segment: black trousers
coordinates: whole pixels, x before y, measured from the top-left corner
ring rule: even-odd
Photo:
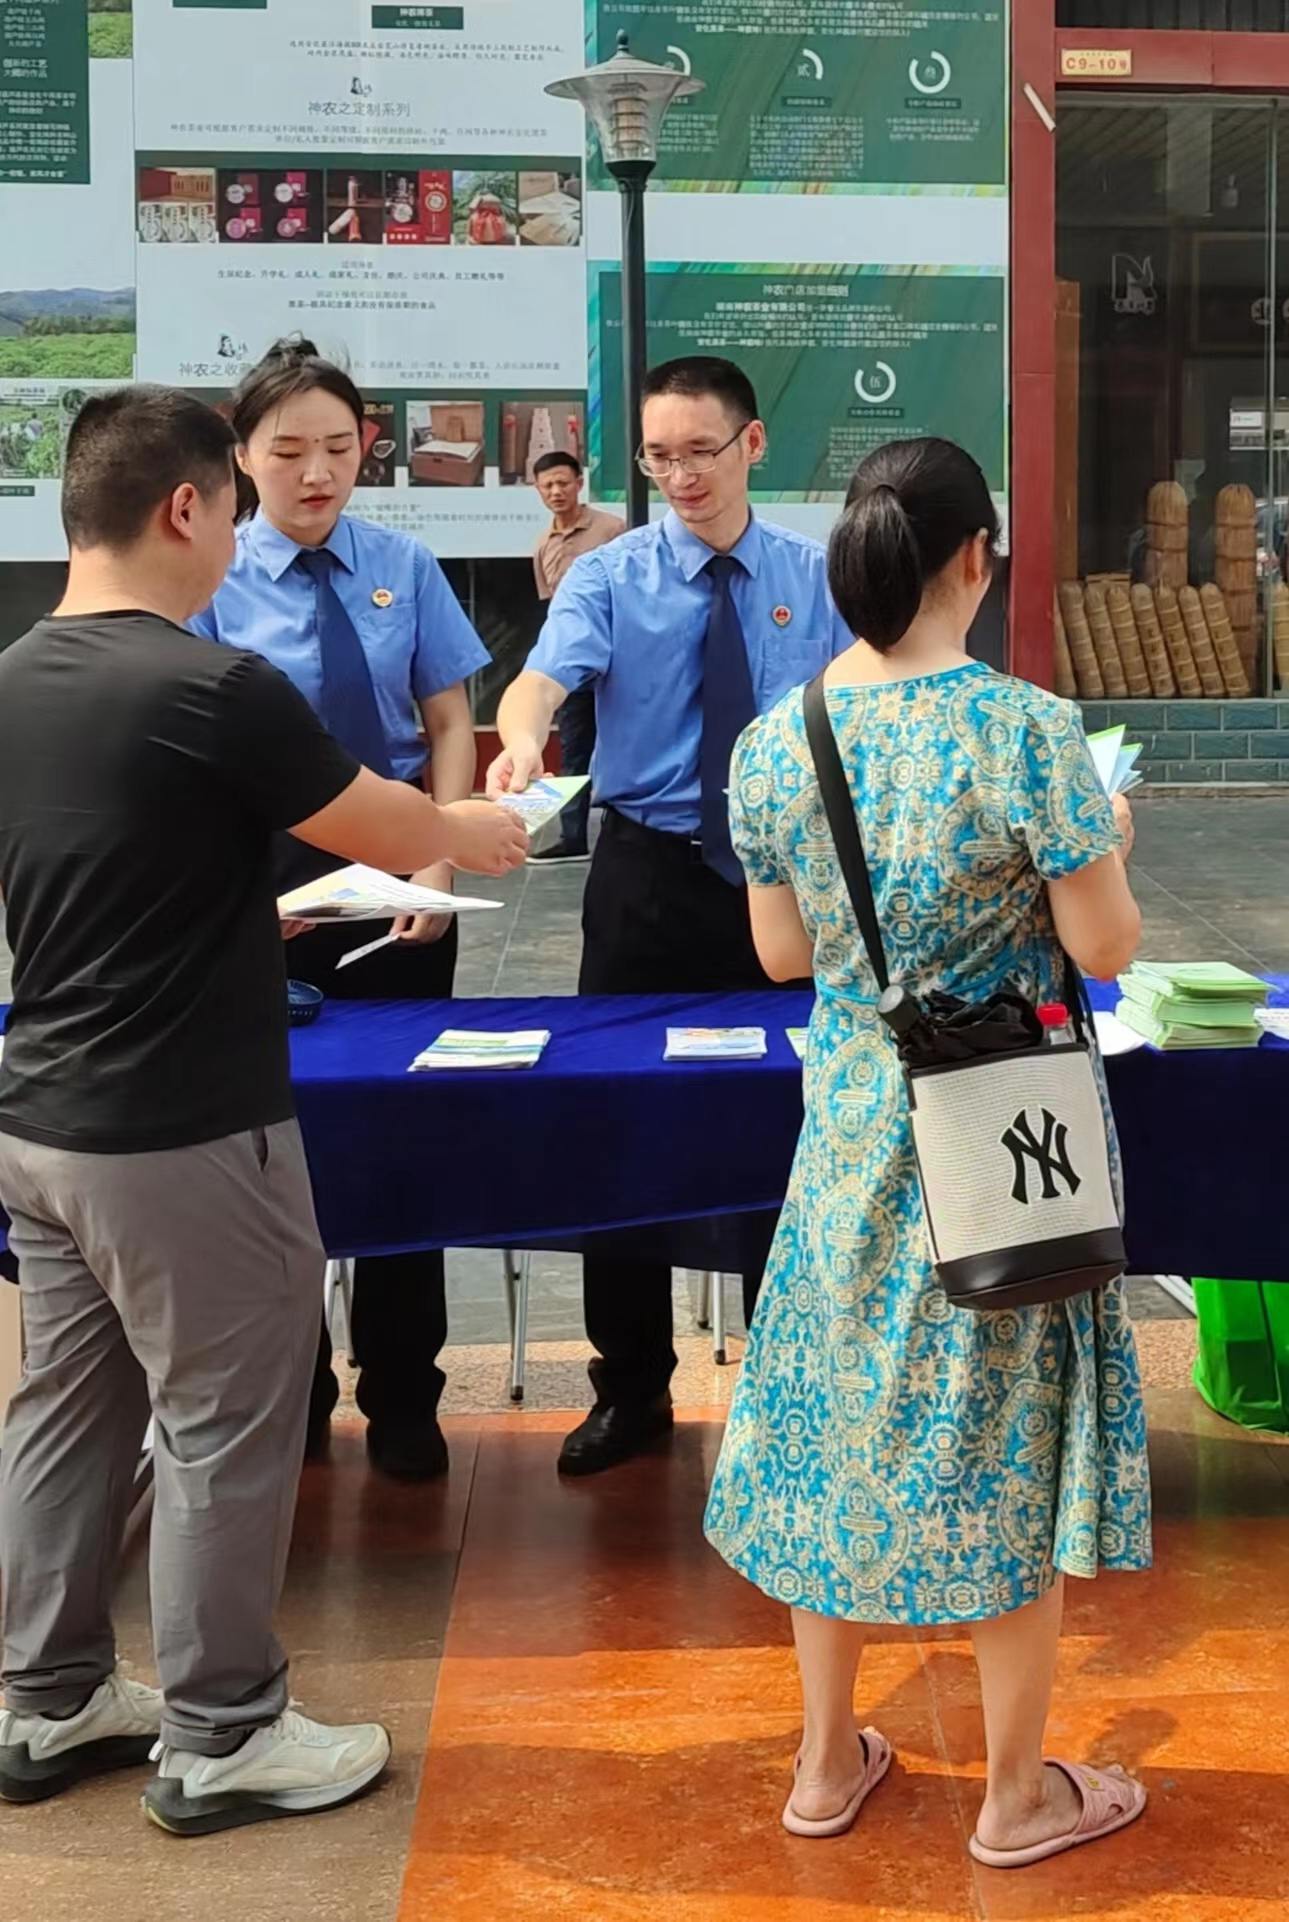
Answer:
[[[583,910],[584,945],[579,990],[583,994],[720,993],[771,986],[753,947],[745,890],[730,885],[698,859],[696,847],[686,839],[645,829],[610,810],[606,814],[586,887]],[[598,1400],[608,1403],[655,1398],[665,1391],[675,1368],[670,1267],[588,1254],[583,1264],[586,1329],[597,1356],[589,1371]],[[758,1257],[744,1274],[744,1305],[749,1324],[772,1238],[768,1230]]]
[[[357,1403],[369,1420],[405,1425],[421,1422],[436,1412],[446,1378],[437,1363],[448,1334],[443,1253],[439,1250],[360,1258],[355,1265],[352,1336],[354,1357],[360,1369]],[[372,924],[316,928],[287,944],[287,961],[290,977],[311,983],[336,1000],[445,999],[452,994],[458,947],[458,925],[454,918],[447,933],[433,945],[396,944],[337,972],[339,958],[379,932]],[[322,1329],[311,1403],[311,1420],[325,1418],[337,1401],[329,1330]]]

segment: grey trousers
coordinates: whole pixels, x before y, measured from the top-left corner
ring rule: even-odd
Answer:
[[[166,1703],[162,1740],[207,1755],[224,1754],[287,1707],[286,1659],[271,1626],[286,1566],[304,1443],[324,1265],[299,1129],[291,1122],[193,1147],[160,1153],[97,1155],[67,1152],[0,1135],[0,1197],[11,1218],[23,1306],[25,1365],[0,1444],[0,1578],[3,1584],[3,1683],[8,1706],[20,1713],[65,1713],[78,1707],[115,1666],[111,1600],[137,1464],[150,1413],[155,1419],[155,1504],[151,1527],[151,1595],[155,1655]]]

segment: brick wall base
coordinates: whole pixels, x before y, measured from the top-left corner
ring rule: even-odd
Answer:
[[[1249,700],[1138,700],[1082,703],[1086,727],[1090,733],[1123,723],[1130,739],[1143,743],[1142,768],[1146,780],[1153,784],[1220,785],[1270,785],[1289,782],[1289,699],[1253,699]]]

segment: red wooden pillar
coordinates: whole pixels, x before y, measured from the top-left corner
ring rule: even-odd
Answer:
[[[1049,116],[1055,118],[1055,0],[1014,0],[1012,11],[1011,186],[1011,564],[1009,610],[1009,666],[1013,673],[1050,688],[1053,677],[1053,628],[1055,463],[1054,454],[1056,343],[1055,308],[1055,136],[1025,89],[1030,88]]]

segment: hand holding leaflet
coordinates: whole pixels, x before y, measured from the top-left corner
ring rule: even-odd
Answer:
[[[532,838],[542,828],[557,817],[588,784],[589,776],[567,777],[550,777],[542,776],[520,792],[506,791],[498,795],[498,804],[517,815]]]
[[[340,921],[386,920],[409,914],[448,914],[501,909],[501,901],[457,895],[404,882],[379,870],[354,863],[279,897],[278,908],[280,918],[313,924]]]

